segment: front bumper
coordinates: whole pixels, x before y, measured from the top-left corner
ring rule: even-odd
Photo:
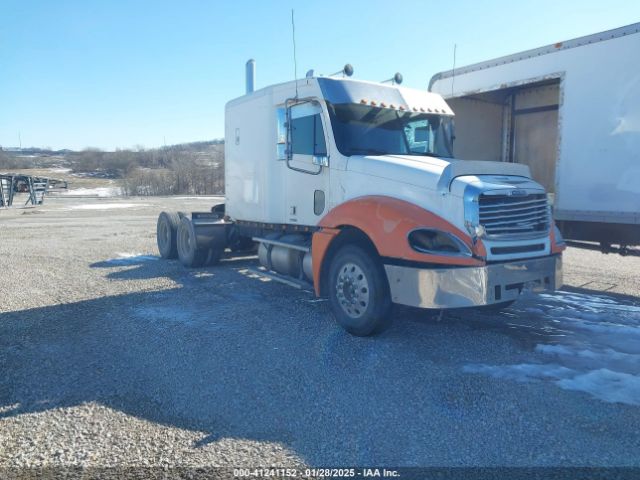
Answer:
[[[385,265],[391,296],[394,303],[423,308],[455,308],[487,305],[515,300],[524,291],[532,291],[536,292],[556,290],[562,286],[562,262],[560,254],[546,257],[492,264],[481,267],[436,268],[417,268],[393,265]]]

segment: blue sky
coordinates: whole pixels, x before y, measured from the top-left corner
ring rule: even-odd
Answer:
[[[345,62],[353,63],[356,78],[381,81],[400,70],[407,86],[425,89],[432,74],[452,67],[453,44],[457,44],[457,66],[467,64],[640,21],[640,2],[607,0],[517,2],[513,1],[376,1],[327,0],[285,1],[120,1],[62,0],[58,1],[0,0],[0,146],[17,146],[20,132],[23,146],[81,149],[88,146],[110,149],[141,145],[146,147],[223,137],[225,102],[244,93],[244,62],[249,58],[257,59],[257,88],[293,78],[290,11],[295,8],[298,67],[300,77],[310,68],[326,75],[340,69]]]

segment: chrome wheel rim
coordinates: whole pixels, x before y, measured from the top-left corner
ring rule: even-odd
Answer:
[[[362,269],[357,265],[353,263],[346,263],[340,268],[337,279],[336,288],[337,299],[343,311],[351,318],[360,318],[366,312],[370,299],[370,291],[367,278]]]

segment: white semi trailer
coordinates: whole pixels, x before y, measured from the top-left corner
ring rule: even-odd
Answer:
[[[565,239],[581,242],[598,242],[602,251],[617,251],[623,254],[637,252],[627,247],[640,244],[640,68],[635,60],[640,50],[640,23],[539,48],[436,74],[431,80],[429,90],[441,94],[456,113],[455,153],[457,158],[524,164],[530,167],[534,179],[546,188],[552,200],[554,217]]]
[[[561,253],[565,245],[553,223],[544,187],[530,178],[529,167],[525,164],[454,159],[452,149],[452,110],[439,94],[391,85],[341,78],[313,76],[253,91],[253,61],[249,61],[247,93],[225,105],[225,204],[214,207],[211,213],[182,214],[163,212],[158,219],[157,239],[160,252],[165,259],[177,256],[186,267],[216,262],[226,248],[235,251],[257,246],[260,264],[276,278],[311,285],[318,296],[327,296],[338,323],[355,335],[370,335],[388,324],[392,303],[435,309],[509,305],[525,290],[554,290],[561,285]]]

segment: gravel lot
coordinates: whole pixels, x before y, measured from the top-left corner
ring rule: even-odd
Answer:
[[[640,260],[571,249],[565,254],[565,289],[557,294],[526,298],[501,314],[466,311],[449,312],[440,318],[419,310],[396,308],[393,327],[376,338],[355,338],[342,331],[330,318],[326,302],[316,300],[311,293],[255,277],[245,270],[258,264],[254,258],[229,259],[214,267],[186,271],[177,261],[160,261],[155,246],[155,220],[161,209],[208,210],[215,198],[177,198],[129,199],[49,198],[41,208],[0,210],[0,463],[0,467],[77,465],[86,466],[205,466],[313,465],[461,466],[640,465]]]

